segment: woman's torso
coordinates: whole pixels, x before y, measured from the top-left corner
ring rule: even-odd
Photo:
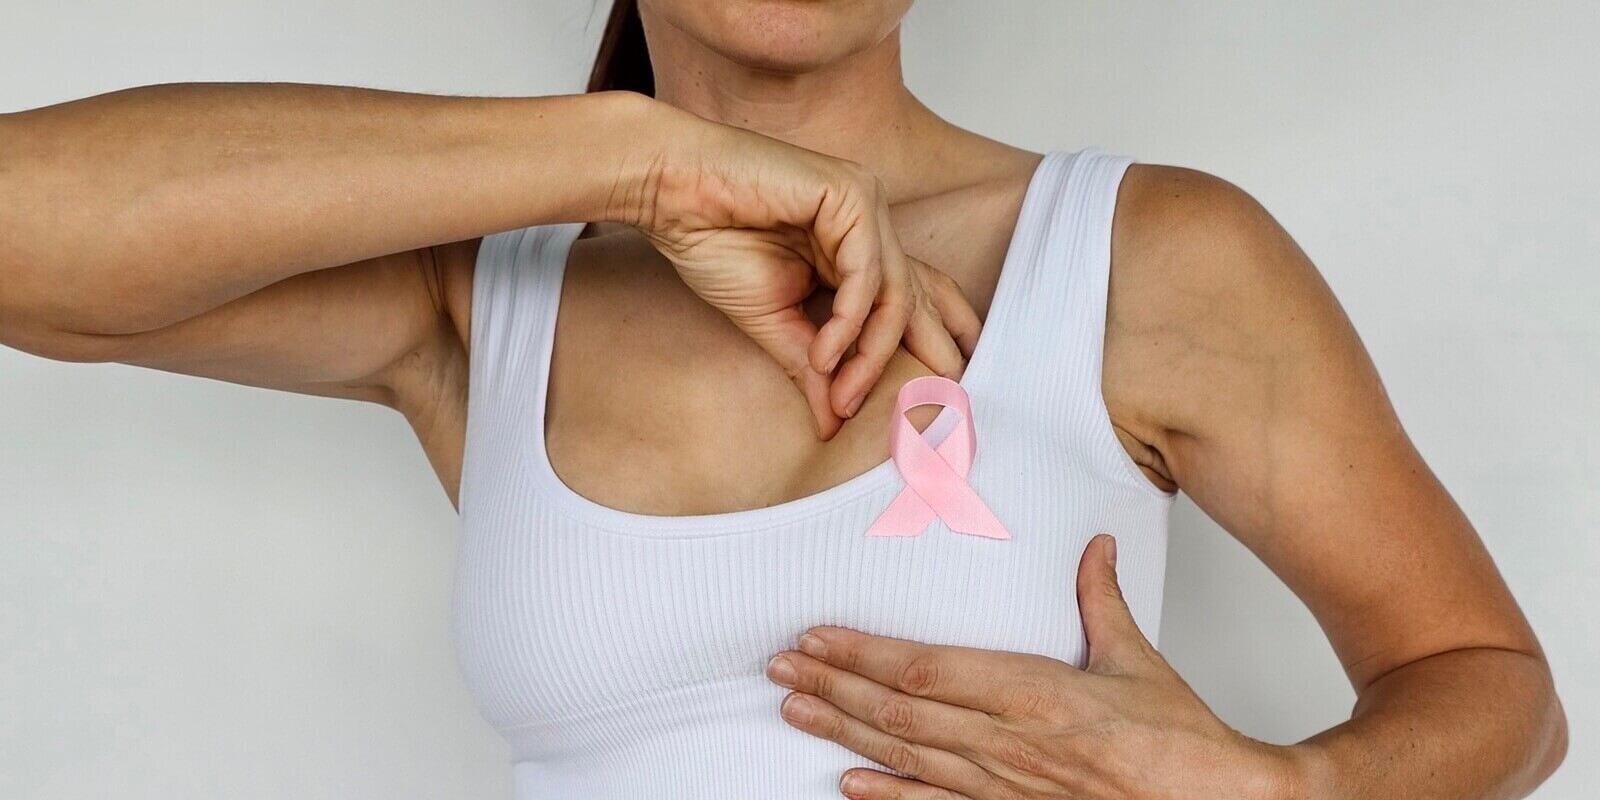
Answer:
[[[950,224],[989,231],[944,249],[967,260],[957,277],[987,313],[986,327],[963,383],[972,397],[979,445],[970,480],[1014,535],[1005,542],[955,534],[936,521],[921,537],[866,538],[864,530],[903,485],[887,456],[887,423],[895,389],[928,370],[902,353],[856,418],[829,444],[815,442],[806,409],[780,369],[687,290],[652,253],[619,236],[574,243],[581,226],[550,226],[494,235],[480,245],[473,290],[470,395],[461,489],[462,529],[455,626],[463,671],[485,715],[511,742],[520,797],[833,797],[838,773],[862,759],[786,727],[776,713],[783,691],[763,678],[763,663],[810,625],[831,623],[918,640],[1041,653],[1076,662],[1084,655],[1072,576],[1082,546],[1098,531],[1116,532],[1129,605],[1153,637],[1159,613],[1169,495],[1153,487],[1117,441],[1099,388],[1112,213],[1126,159],[1092,152],[1050,155],[1011,193],[991,191],[987,211]],[[940,267],[938,257],[907,236],[907,249]],[[955,419],[947,412],[927,432],[937,440]]]

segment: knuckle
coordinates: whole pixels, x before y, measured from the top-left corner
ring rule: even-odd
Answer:
[[[846,643],[830,643],[828,650],[828,662],[847,672],[857,672],[861,665],[862,657],[861,649]]]
[[[937,658],[928,653],[921,653],[907,660],[900,668],[896,677],[896,682],[899,688],[914,696],[924,697],[934,692],[942,683],[942,668]]]
[[[986,796],[998,800],[1027,800],[1027,796],[1017,785],[990,775],[984,783],[988,792]]]
[[[873,715],[876,726],[884,732],[900,737],[906,737],[913,733],[917,727],[916,712],[907,698],[900,696],[891,696],[879,704]]]
[[[996,736],[990,743],[990,754],[997,762],[1011,770],[1024,775],[1036,776],[1043,774],[1045,763],[1043,755],[1038,747],[1013,734],[1003,733]]]
[[[902,283],[904,293],[910,303],[919,308],[931,302],[931,298],[920,281],[913,275],[908,274]]]
[[[1014,680],[1005,697],[1005,704],[1011,716],[1022,718],[1052,720],[1057,718],[1063,711],[1054,687],[1036,678],[1026,677]]]
[[[923,774],[926,768],[926,761],[919,747],[904,741],[896,741],[887,746],[882,763],[890,768],[915,778]]]
[[[803,682],[807,683],[815,696],[831,700],[835,693],[835,678],[828,670],[820,670],[812,674],[808,682],[803,672],[801,678]]]
[[[820,717],[816,724],[823,737],[835,741],[843,741],[848,733],[847,723],[843,715],[835,713],[830,710],[818,711]]]

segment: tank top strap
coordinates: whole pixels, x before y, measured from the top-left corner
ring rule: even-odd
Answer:
[[[550,355],[565,263],[571,243],[583,231],[581,223],[522,228],[483,236],[475,263],[471,296],[469,383],[460,501],[464,524],[482,510],[484,495],[492,496],[505,481],[528,473],[531,453],[541,429],[542,385],[537,379]]]
[[[1085,462],[1085,466],[1115,481],[1165,496],[1135,466],[1115,436],[1101,388],[1111,261],[1112,232],[1121,180],[1134,159],[1094,147],[1075,152],[1050,152],[1040,164],[1026,195],[984,334],[1000,334],[993,362],[985,365],[1005,386],[1019,413],[1051,425],[1056,442]]]
[[[472,294],[470,368],[472,395],[494,396],[516,388],[532,389],[535,383],[529,379],[538,373],[539,361],[546,356],[553,335],[565,262],[572,242],[582,232],[583,224],[540,225],[483,236],[475,263]]]
[[[1133,160],[1092,148],[1074,153],[1052,152],[1040,163],[1023,204],[1001,281],[1013,284],[996,289],[1007,301],[997,309],[1007,326],[1017,325],[1018,335],[1077,360],[1078,351],[1099,353],[1105,319],[1112,225],[1121,177]]]
[[[1091,147],[1072,155],[1053,175],[1049,212],[1041,216],[1038,261],[1031,266],[1038,272],[1039,292],[1031,298],[1036,303],[1049,303],[1048,308],[1034,308],[1036,317],[1055,320],[1054,330],[1041,331],[1052,345],[1064,349],[1068,358],[1061,362],[1074,382],[1094,389],[1094,401],[1099,402],[1100,377],[1106,325],[1113,225],[1121,180],[1134,159]]]

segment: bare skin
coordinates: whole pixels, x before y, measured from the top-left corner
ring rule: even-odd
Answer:
[[[1268,213],[1243,191],[1215,177],[1179,168],[1140,165],[1130,170],[1119,193],[1102,390],[1113,424],[1128,454],[1155,485],[1183,490],[1274,570],[1318,617],[1360,697],[1353,719],[1298,746],[1269,753],[1242,737],[1194,750],[1196,762],[1170,771],[1202,778],[1157,795],[1157,781],[1128,781],[1129,795],[1074,793],[1073,797],[1129,796],[1514,797],[1525,795],[1555,768],[1565,751],[1565,723],[1539,645],[1472,527],[1407,439],[1361,342],[1316,268]],[[932,121],[899,84],[896,39],[793,79],[740,70],[672,23],[667,2],[658,17],[645,16],[659,60],[658,94],[669,102],[872,165],[889,187],[906,251],[950,273],[982,314],[993,292],[1006,242],[1034,157]],[[767,449],[771,420],[732,420],[717,397],[783,403],[735,380],[734,353],[717,353],[695,363],[726,382],[685,378],[667,394],[697,401],[671,410],[633,401],[637,393],[606,391],[615,378],[560,371],[562,352],[604,325],[601,314],[564,307],[568,339],[559,326],[550,415],[551,459],[564,481],[603,504],[646,513],[698,513],[756,506],[807,494],[859,472],[886,456],[882,437],[842,438],[817,454],[798,442]],[[655,454],[651,473],[715,441],[691,477],[670,485],[616,471],[622,455]],[[891,369],[858,418],[880,432],[897,385],[921,372]],[[1116,698],[1127,712],[1161,719],[1160,694],[1146,691]],[[1005,692],[1004,672],[978,668],[967,693]],[[665,357],[640,336],[633,371]],[[885,781],[861,797],[900,797],[909,787]],[[901,131],[903,140],[856,135],[856,128]],[[609,425],[638,425],[597,450]],[[849,728],[812,725],[808,731],[844,740]],[[1152,745],[1147,739],[1127,738],[1128,762]],[[949,789],[928,783],[916,797],[950,797]],[[1180,747],[1184,728],[1174,716],[1169,746]],[[990,797],[1055,797],[1041,791]]]
[[[291,84],[192,84],[143,87],[0,117],[0,190],[21,199],[0,218],[0,342],[62,360],[115,360],[262,386],[386,402],[406,412],[437,416],[410,403],[436,394],[440,339],[460,336],[446,292],[460,280],[448,244],[527,225],[583,220],[627,223],[673,264],[683,282],[762,348],[804,396],[818,437],[828,439],[870,388],[899,343],[942,374],[959,373],[962,358],[952,330],[976,328],[973,313],[953,281],[906,256],[897,239],[882,183],[863,168],[625,93],[539,98],[458,98]],[[817,285],[837,289],[827,320],[810,321],[800,305]],[[447,469],[440,474],[453,498],[458,478]]]
[[[1410,444],[1354,331],[1312,263],[1246,193],[1212,176],[1172,167],[1135,166],[1123,181],[1115,224],[1103,397],[1127,453],[1156,486],[1182,489],[1271,567],[1319,618],[1360,697],[1353,719],[1299,745],[1271,749],[1231,733],[1199,702],[1176,704],[1181,679],[1154,666],[1113,690],[1094,690],[1107,726],[1140,734],[1106,739],[1104,757],[1136,765],[1151,746],[1173,755],[1158,780],[1016,783],[1010,794],[962,794],[933,773],[898,784],[867,770],[859,797],[1125,797],[1130,796],[1519,797],[1552,772],[1565,750],[1565,723],[1538,643],[1465,517]],[[92,258],[50,260],[47,280],[22,280],[96,218],[92,207],[75,229],[0,227],[13,289],[0,295],[0,341],[57,358],[120,361],[258,385],[388,403],[407,416],[452,498],[459,483],[467,378],[472,270],[479,233],[534,221],[524,209],[464,207],[460,197],[388,226],[328,204],[307,210],[284,200],[279,221],[257,227],[264,247],[289,230],[317,240],[294,252],[235,252],[230,283],[208,280],[215,259],[118,282]],[[695,290],[646,234],[601,224],[573,247],[556,338],[548,421],[550,460],[571,488],[604,505],[649,514],[707,513],[757,507],[817,492],[885,459],[884,422],[898,385],[935,368],[903,350],[884,355],[881,375],[854,367],[845,392],[824,386],[822,407],[851,420],[820,440],[817,394],[795,392],[795,372]],[[899,248],[949,275],[980,316],[987,310],[1026,182],[1039,156],[949,126],[917,102],[900,82],[897,22],[907,3],[784,6],[773,25],[720,27],[733,42],[705,33],[708,16],[741,4],[659,1],[644,8],[662,102],[863,165],[882,180]],[[906,646],[819,628],[829,655],[784,654],[808,674],[792,685],[835,724],[796,724],[863,750],[870,709],[829,693],[851,674],[904,693],[876,664]],[[237,197],[217,190],[191,208],[169,212],[167,237],[133,241],[151,264],[168,252],[224,247],[185,230]],[[1003,694],[1023,678],[994,667],[1011,654],[964,653],[985,668],[945,671],[947,698]],[[1076,769],[1058,731],[1043,723],[1027,728],[1039,771],[1059,776]],[[1108,604],[1090,644],[1135,659],[1139,643]],[[1089,684],[1043,668],[1064,703],[1082,700]],[[319,167],[314,160],[288,161],[230,189]],[[1112,597],[1116,578],[1086,568],[1080,584]],[[555,186],[581,177],[523,173],[516,182]],[[979,331],[957,320],[948,332],[968,352]],[[9,173],[42,182],[56,174],[8,161]],[[838,310],[823,292],[807,308],[819,322]],[[606,219],[598,210],[565,208],[550,218]],[[805,353],[813,371],[827,375],[827,354]],[[511,182],[474,200],[515,196]],[[877,384],[855,410],[855,388]]]
[[[807,408],[747,339],[730,330],[726,320],[695,297],[639,236],[627,231],[609,231],[574,243],[556,331],[547,420],[549,459],[562,479],[577,492],[607,506],[647,514],[682,515],[761,507],[821,491],[886,459],[885,431],[899,384],[933,371],[903,350],[890,357],[883,381],[831,441],[820,441],[803,425]],[[968,294],[981,316],[986,311],[1035,156],[992,145],[994,156],[977,160],[1007,164],[1012,173],[962,175],[971,184],[895,206],[895,218],[904,239],[920,227],[928,229],[905,247],[912,256],[937,258]],[[983,220],[977,229],[952,228],[943,222],[955,216]],[[614,372],[562,368],[562,364],[616,364]],[[823,292],[810,303],[815,316],[825,314],[828,296]],[[748,408],[764,409],[760,416],[729,412]],[[464,247],[459,256],[464,273],[470,252]]]

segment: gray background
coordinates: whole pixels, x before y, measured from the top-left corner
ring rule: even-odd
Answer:
[[[1547,645],[1575,732],[1572,756],[1539,798],[1582,798],[1600,781],[1594,719],[1600,711],[1596,529],[1600,529],[1600,324],[1592,313],[1600,296],[1599,11],[1587,0],[1525,2],[1081,0],[989,3],[924,0],[906,24],[907,79],[931,106],[963,125],[1036,150],[1092,145],[1217,173],[1249,189],[1287,226],[1321,267],[1364,336],[1410,433],[1480,529]],[[374,407],[259,391],[113,366],[69,366],[0,351],[0,798],[493,798],[507,796],[506,752],[472,707],[453,665],[447,615],[456,518],[400,416]],[[466,94],[543,94],[579,88],[601,27],[604,0],[397,0],[333,4],[304,0],[12,3],[0,11],[0,110],[16,110],[143,83],[190,80],[287,80]],[[1312,618],[1274,578],[1185,499],[1176,508],[1163,644],[1171,659],[1227,721],[1258,737],[1290,742],[1343,719],[1353,696]]]

